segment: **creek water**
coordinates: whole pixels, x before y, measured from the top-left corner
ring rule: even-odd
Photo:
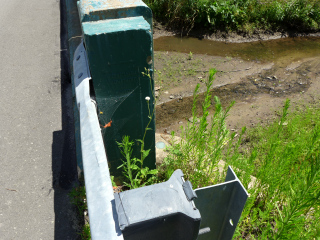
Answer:
[[[163,51],[182,52],[187,53],[191,52],[195,54],[203,54],[226,57],[238,57],[244,60],[263,62],[277,62],[280,64],[285,64],[305,58],[315,57],[320,55],[320,37],[305,37],[285,38],[273,40],[241,43],[233,43],[217,41],[213,41],[204,39],[200,40],[196,38],[193,38],[169,36],[170,37],[161,37],[154,40],[154,47],[155,51]]]

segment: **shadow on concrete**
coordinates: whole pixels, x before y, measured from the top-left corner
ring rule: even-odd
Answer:
[[[64,0],[60,0],[60,49],[61,47],[60,55],[61,77],[61,100],[62,126],[62,130],[64,134],[64,142],[62,154],[61,170],[60,174],[59,183],[62,188],[69,189],[73,186],[73,182],[77,180],[77,167],[76,160],[75,139],[74,128],[73,107],[72,90],[71,79],[69,71],[69,62],[67,32],[67,24],[65,2]]]
[[[60,46],[61,52],[60,56],[61,74],[61,106],[62,130],[60,131],[53,132],[52,155],[52,185],[54,192],[55,229],[55,240],[70,239],[80,239],[78,232],[81,230],[79,217],[76,208],[71,203],[68,195],[74,186],[78,185],[75,143],[72,103],[72,89],[69,71],[67,33],[66,10],[64,0],[60,0]]]
[[[82,231],[81,230],[81,221],[79,218],[76,208],[71,203],[68,195],[71,189],[63,189],[59,184],[59,180],[61,172],[65,155],[63,154],[65,148],[64,146],[66,130],[59,131],[53,132],[52,157],[52,172],[53,176],[52,178],[52,182],[54,193],[54,203],[55,219],[54,240],[60,240],[64,239],[69,240],[80,239],[78,232]],[[73,182],[76,184],[76,181]]]

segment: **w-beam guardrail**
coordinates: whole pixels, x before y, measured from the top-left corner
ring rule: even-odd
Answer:
[[[117,216],[114,211],[115,207],[112,184],[109,171],[107,159],[96,110],[96,105],[95,101],[91,99],[89,82],[91,78],[87,60],[86,51],[82,42],[78,47],[75,52],[73,64],[74,74],[74,83],[76,95],[76,102],[79,113],[82,160],[83,165],[88,209],[90,219],[91,239],[111,239],[109,240],[123,239],[120,229],[117,223]]]
[[[194,240],[231,239],[235,230],[248,195],[241,183],[229,166],[225,183],[193,190],[190,181],[184,181],[182,170],[177,170],[167,182],[124,192],[114,195],[110,175],[120,176],[118,167],[121,163],[121,155],[117,144],[124,135],[129,135],[132,140],[143,138],[146,127],[150,128],[145,137],[145,149],[151,149],[145,163],[150,169],[155,168],[155,126],[154,117],[150,119],[150,112],[153,112],[154,106],[152,15],[151,10],[140,0],[81,0],[77,2],[82,34],[70,36],[76,21],[68,15],[69,35],[69,47],[71,63],[73,91],[75,99],[74,113],[78,167],[84,174],[91,234],[91,239],[160,240]],[[74,15],[77,10],[71,7],[73,0],[67,0],[68,13]],[[75,50],[73,39],[81,37],[82,41]],[[140,154],[138,145],[133,154]]]

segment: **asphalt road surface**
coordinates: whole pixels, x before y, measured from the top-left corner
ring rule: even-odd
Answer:
[[[69,190],[62,189],[59,185],[61,164],[71,160],[73,155],[63,148],[66,137],[68,144],[72,144],[72,139],[68,134],[71,128],[66,126],[71,117],[70,112],[70,103],[65,102],[71,95],[70,85],[66,80],[62,58],[65,46],[61,42],[61,32],[60,5],[59,0],[27,0],[23,1],[13,0],[8,1],[2,0],[0,10],[0,153],[0,239],[78,239],[77,224],[74,208],[70,205],[67,194]]]

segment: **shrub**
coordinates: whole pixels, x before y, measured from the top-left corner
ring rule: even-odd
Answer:
[[[170,27],[180,28],[183,31],[189,31],[194,27],[201,28],[205,28],[209,30],[221,30],[246,31],[257,28],[263,30],[284,30],[307,31],[320,31],[320,5],[319,1],[313,0],[287,0],[289,1],[279,0],[272,1],[266,0],[174,0],[145,0],[146,4],[153,10],[154,16],[157,20],[164,22]]]

